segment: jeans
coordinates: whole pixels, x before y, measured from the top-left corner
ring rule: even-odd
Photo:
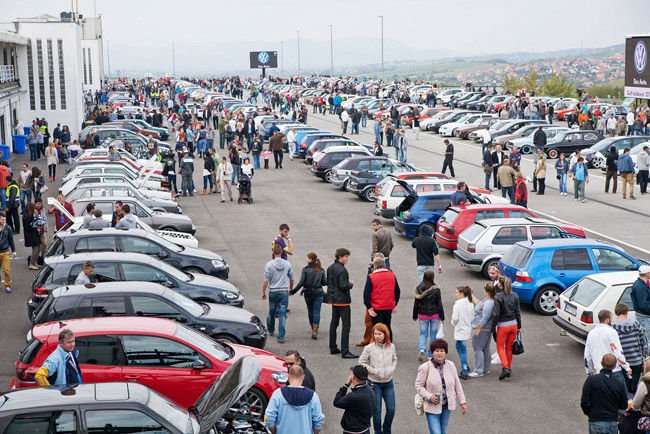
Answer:
[[[512,361],[512,346],[517,334],[517,325],[512,325],[510,326],[497,326],[497,340],[496,344],[498,353],[504,369],[510,369]]]
[[[477,336],[472,333],[472,346],[474,353],[475,367],[474,372],[481,374],[484,374],[491,369],[491,349],[490,349],[492,337],[489,329],[487,330],[482,330]]]
[[[219,143],[220,149],[224,149],[226,140],[225,137],[225,133],[219,133]]]
[[[275,332],[275,316],[277,311],[279,323],[277,337],[279,340],[284,339],[285,335],[286,316],[288,303],[288,290],[279,290],[270,292],[268,297],[269,303],[269,312],[267,316],[267,328],[270,333]]]
[[[373,415],[373,424],[375,434],[391,434],[391,428],[395,412],[395,396],[393,379],[385,383],[373,383],[372,389],[373,388],[375,399],[375,411]],[[381,420],[382,400],[385,402],[386,410],[383,425]]]
[[[419,338],[419,344],[418,346],[419,352],[427,351],[428,356],[431,357],[431,353],[427,344],[427,337],[429,342],[430,342],[436,339],[436,335],[441,323],[439,319],[435,319],[433,320],[419,320],[420,333]]]
[[[36,143],[31,143],[29,144],[30,156],[30,161],[34,161],[38,160],[37,147]]]
[[[559,181],[559,185],[560,193],[567,193],[567,174],[565,173],[561,173],[563,174],[559,174],[560,178]]]
[[[444,405],[440,414],[436,414],[425,412],[425,415],[427,422],[429,430],[429,434],[446,434],[446,430],[449,420],[451,413],[447,405]]]
[[[585,181],[583,180],[581,181],[574,178],[574,198],[577,200],[584,200],[585,196]]]
[[[2,210],[6,210],[7,206],[7,199],[6,190],[4,189],[0,189],[0,206]]]
[[[252,153],[254,169],[260,169],[260,154],[258,153]]]
[[[304,297],[307,308],[308,318],[310,324],[320,324],[320,316],[321,308],[323,300],[323,296],[318,296],[314,297],[305,295]]]
[[[449,168],[451,176],[453,179],[455,176],[455,172],[453,166],[453,157],[445,157],[444,160],[442,169],[442,173],[444,174],[446,173],[446,169]]]
[[[485,188],[486,190],[490,190],[490,185],[491,173],[489,172],[485,174]]]
[[[467,353],[467,349],[465,341],[457,340],[455,342],[456,347],[459,357],[461,365],[461,373],[467,374],[469,370],[468,357]]]
[[[650,342],[650,316],[641,315],[637,311],[636,315],[636,319],[644,328],[647,341]]]
[[[28,189],[23,189],[20,194],[21,208],[21,212],[24,213],[26,204],[32,201],[32,191]]]
[[[357,123],[353,122],[352,125],[351,134],[359,134],[359,123]]]
[[[343,134],[347,134],[347,132],[348,122],[343,122],[342,130]]]
[[[640,188],[641,193],[644,194],[647,192],[647,187],[649,176],[649,171],[647,170],[639,170],[637,177],[637,178]]]
[[[177,178],[177,175],[175,174],[168,174],[168,179],[170,191],[172,191],[172,190],[176,193],[178,193],[177,182],[176,183]]]
[[[615,421],[599,421],[597,422],[589,422],[589,434],[618,434],[618,423]]]
[[[501,186],[501,193],[503,198],[506,198],[506,194],[510,199],[510,203],[514,203],[514,186]]]
[[[282,166],[283,158],[283,151],[281,150],[274,150],[273,153],[274,158],[275,166],[276,169]]]
[[[349,351],[349,336],[351,325],[351,309],[349,305],[347,306],[332,306],[332,313],[329,332],[329,346],[331,351],[337,349],[337,331],[340,320],[342,322],[341,345],[341,351],[344,353]]]
[[[199,139],[198,142],[198,152],[201,156],[205,153],[207,145],[207,139]]]
[[[208,187],[208,183],[210,187],[210,191],[213,190],[214,186],[213,184],[212,175],[210,174],[203,176],[203,188],[205,191]]]
[[[239,171],[239,165],[233,164],[232,165],[233,170],[232,172],[231,181],[232,185],[236,185],[238,181]]]
[[[367,124],[367,117],[366,115],[362,115],[361,122],[362,127],[365,128],[366,128]]]

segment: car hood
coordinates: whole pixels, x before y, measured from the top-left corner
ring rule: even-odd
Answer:
[[[189,247],[185,247],[182,253],[189,256],[198,257],[211,260],[215,259],[224,260],[221,256],[215,253],[208,250],[197,248]]]
[[[243,308],[223,304],[209,303],[205,303],[209,308],[209,312],[201,316],[201,318],[209,320],[228,321],[242,323],[250,323],[252,318],[256,315]]]
[[[151,216],[153,221],[156,221],[162,223],[168,223],[173,222],[182,223],[190,225],[192,224],[192,220],[188,215],[163,212],[154,211]]]
[[[219,419],[223,417],[226,413],[258,380],[262,368],[259,362],[253,356],[244,356],[235,362],[200,396],[195,405],[195,407],[200,419],[200,432],[205,433],[209,432]]]
[[[190,272],[194,279],[188,283],[195,285],[203,286],[213,288],[217,288],[223,290],[239,293],[239,290],[232,284],[222,279],[212,276],[200,273],[196,273]]]

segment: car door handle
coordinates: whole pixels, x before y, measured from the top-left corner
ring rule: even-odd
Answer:
[[[127,380],[136,380],[140,378],[140,376],[138,375],[126,375],[123,377]]]
[[[567,275],[564,273],[560,273],[559,275],[560,277],[564,277]]]

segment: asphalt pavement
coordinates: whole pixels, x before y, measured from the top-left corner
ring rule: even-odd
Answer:
[[[258,170],[253,179],[254,204],[220,203],[218,194],[181,199],[181,205],[198,227],[197,236],[201,247],[220,253],[231,265],[230,280],[243,292],[246,308],[265,319],[268,305],[260,296],[264,265],[271,257],[271,244],[281,223],[289,224],[296,254],[289,258],[297,275],[305,264],[307,252],[315,251],[327,267],[331,263],[336,247],[347,247],[352,253],[348,267],[354,286],[353,291],[351,343],[359,342],[363,333],[363,314],[362,291],[370,258],[372,205],[315,178],[301,160],[289,161],[285,154],[284,169]],[[582,360],[583,346],[562,335],[550,318],[537,315],[529,306],[523,306],[522,318],[525,353],[514,358],[512,377],[502,382],[497,379],[501,366],[493,366],[492,375],[462,382],[470,410],[464,417],[458,410],[451,416],[449,433],[578,433],[587,431],[586,419],[579,407],[580,391],[585,378]],[[598,238],[610,237],[635,255],[648,258],[643,249],[650,237],[648,233],[638,229],[650,213],[650,200],[643,196],[634,202],[602,193],[604,183],[595,172],[587,189],[587,203],[579,204],[555,191],[554,172],[549,172],[549,187],[545,196],[531,195],[529,206],[542,213],[581,225],[595,232]],[[418,324],[411,319],[413,289],[416,285],[415,255],[409,241],[393,232],[395,247],[390,262],[402,289],[402,296],[393,323],[398,360],[395,382],[397,409],[392,432],[402,434],[427,432],[425,418],[416,415],[413,408],[414,382],[418,364],[417,360]],[[290,300],[286,343],[280,344],[271,337],[265,349],[280,355],[290,349],[299,349],[314,374],[326,418],[324,433],[339,433],[342,412],[331,405],[335,394],[344,382],[354,361],[330,355],[327,341],[330,307],[323,305],[319,340],[312,341],[303,298],[296,294]],[[18,258],[12,261],[14,294],[0,293],[1,330],[0,343],[5,349],[0,356],[0,384],[7,388],[13,375],[17,351],[23,348],[29,327],[26,306],[33,274],[28,268],[22,236],[17,236]],[[444,272],[436,276],[443,293],[445,312],[451,318],[455,286],[468,285],[478,293],[486,282],[480,275],[462,269],[450,253],[442,251]],[[409,130],[408,161],[423,169],[441,170],[444,147],[439,137],[421,132],[418,142]],[[453,140],[456,145],[455,174],[472,185],[483,186],[480,146]],[[338,128],[336,117],[309,115],[309,124],[330,130]],[[453,341],[453,328],[447,320],[443,328],[450,345],[449,359],[459,364]],[[372,121],[357,138],[364,143],[373,143]],[[195,182],[201,187],[201,159],[195,159]],[[532,161],[524,159],[523,169],[532,174]],[[17,169],[25,158],[15,158],[12,164]],[[385,227],[393,231],[392,222],[384,221]],[[46,163],[42,160],[36,164],[44,169]],[[55,194],[56,188],[50,188],[49,195]],[[394,155],[393,147],[384,149]],[[359,355],[361,348],[351,347]],[[470,349],[470,365],[474,361]]]

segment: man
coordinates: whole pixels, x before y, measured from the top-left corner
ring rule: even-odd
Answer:
[[[515,171],[519,171],[520,166],[521,162],[521,153],[519,152],[519,148],[515,145],[513,145],[512,150],[513,151],[509,154],[509,158],[511,166]]]
[[[451,195],[450,200],[450,204],[453,208],[453,206],[464,206],[470,203],[469,202],[465,193],[465,183],[461,181],[457,183],[457,190]]]
[[[289,155],[289,159],[293,162],[293,156],[296,151],[296,136],[295,129],[291,128],[286,137],[287,139]]]
[[[9,184],[7,178],[12,175],[10,170],[8,167],[8,163],[5,159],[0,162],[0,205],[1,209],[6,209],[7,205],[7,194],[6,190]]]
[[[648,154],[649,146],[643,146],[642,151],[637,157],[636,166],[637,164],[638,172],[637,178],[640,188],[641,194],[647,194],[647,186],[649,178],[650,162],[650,155]]]
[[[350,369],[352,373],[348,377],[344,386],[339,389],[334,399],[333,405],[338,408],[345,410],[340,422],[344,434],[370,434],[371,419],[375,411],[375,398],[373,390],[367,383],[368,375],[367,368],[361,365],[356,365]]]
[[[583,386],[581,400],[581,407],[584,414],[588,416],[589,420],[589,434],[618,434],[618,423],[619,411],[627,409],[628,403],[628,396],[624,385],[622,385],[612,372],[617,363],[615,356],[611,354],[604,354],[600,362],[602,367],[599,373],[589,376],[586,380]]]
[[[382,253],[384,256],[386,268],[390,269],[390,262],[389,258],[394,246],[392,239],[391,233],[383,227],[379,219],[373,219],[371,223],[372,230],[374,231],[372,235],[372,243],[371,262],[374,258],[376,253]]]
[[[438,262],[438,272],[441,273],[442,269],[438,246],[433,235],[432,229],[428,225],[424,225],[421,231],[421,235],[417,236],[412,242],[411,246],[416,249],[416,257],[417,269],[418,283],[422,282],[423,276],[426,271],[435,269],[435,263]]]
[[[611,325],[618,333],[624,355],[626,360],[630,366],[632,373],[632,378],[626,378],[627,389],[633,396],[636,392],[637,388],[643,369],[643,361],[648,353],[648,349],[647,340],[645,335],[646,331],[640,323],[636,320],[628,317],[629,307],[624,303],[620,303],[615,306],[616,321]]]
[[[77,285],[83,285],[91,283],[91,277],[94,273],[94,263],[91,261],[86,261],[83,266],[81,271],[76,278],[74,284]]]
[[[46,387],[52,385],[63,385],[78,384],[82,383],[82,375],[78,359],[79,352],[75,347],[75,335],[71,330],[66,328],[59,333],[58,340],[58,346],[47,358],[43,364],[35,374],[35,378],[39,386]]]
[[[111,145],[110,147],[109,145],[108,160],[111,161],[120,161],[120,157],[119,153],[113,145]]]
[[[626,199],[627,188],[629,184],[630,195],[630,199],[636,200],[636,198],[634,195],[634,175],[635,171],[634,167],[634,163],[630,155],[630,148],[625,148],[623,153],[620,157],[618,161],[618,171],[622,181],[622,195],[623,199]]]
[[[19,209],[21,205],[20,197],[21,198],[20,188],[12,176],[8,176],[7,179],[8,185],[6,188],[7,205],[6,203],[7,222],[15,234],[20,234],[20,226]]]
[[[587,375],[596,375],[603,367],[599,364],[605,354],[612,354],[616,359],[612,371],[618,378],[625,388],[625,378],[622,370],[624,369],[629,378],[632,374],[629,364],[626,361],[622,348],[618,334],[611,325],[612,321],[612,313],[607,310],[601,310],[598,314],[599,323],[588,333],[584,351],[584,364]]]
[[[115,228],[128,229],[133,229],[137,228],[137,220],[135,216],[130,212],[130,207],[128,204],[124,204],[122,207],[123,216],[116,225]]]
[[[12,256],[16,257],[15,247],[12,229],[6,223],[6,217],[4,212],[0,212],[0,265],[5,275],[5,291],[8,293],[12,293],[11,283],[12,285],[11,272],[11,265],[10,260]]]
[[[498,168],[497,175],[498,180],[501,190],[502,197],[506,198],[506,194],[510,199],[511,203],[514,203],[515,199],[514,194],[514,184],[517,178],[516,172],[514,170],[510,165],[508,158],[506,156],[503,160],[502,165]]]
[[[496,145],[495,150],[492,154],[493,168],[493,184],[495,189],[500,189],[501,187],[498,180],[498,171],[499,167],[503,164],[504,159],[507,158],[502,150],[501,145]]]
[[[650,266],[646,265],[641,265],[638,270],[639,277],[632,286],[631,295],[633,309],[635,313],[636,318],[645,329],[646,337],[647,341],[650,342],[650,289],[648,286],[648,281],[650,278]]]
[[[547,136],[541,125],[535,132],[533,136],[533,142],[535,149],[533,156],[533,162],[536,163],[539,155],[539,150],[543,150],[547,143]],[[533,176],[533,187],[532,192],[537,192],[537,179]]]
[[[581,200],[583,204],[585,201],[585,187],[589,182],[589,175],[587,167],[584,163],[584,157],[579,157],[574,165],[569,169],[572,176],[574,180],[574,199],[577,201]]]
[[[312,373],[307,366],[305,359],[301,356],[297,350],[290,350],[285,353],[284,361],[289,371],[293,366],[298,366],[302,368],[304,372],[304,376],[301,385],[311,390],[315,391],[315,379]]]
[[[521,172],[517,172],[517,181],[515,187],[515,204],[527,208],[528,194],[528,190],[525,178]]]
[[[294,247],[292,241],[289,237],[290,228],[285,222],[279,226],[279,232],[275,239],[273,240],[272,245],[272,251],[276,245],[281,246],[282,250],[281,258],[288,261],[288,255],[293,255],[294,251]]]
[[[67,224],[69,221],[68,217],[66,216],[53,205],[51,205],[48,210],[48,214],[54,214],[55,220],[55,227],[57,231]],[[57,198],[59,204],[63,206],[65,210],[66,210],[74,217],[75,215],[73,206],[65,200],[63,193],[59,191]]]
[[[283,150],[283,143],[284,135],[280,133],[276,129],[271,137],[269,143],[274,156],[275,168],[280,169],[282,168],[283,156],[284,151]]]
[[[193,176],[194,168],[193,159],[188,153],[187,148],[183,148],[183,154],[181,159],[179,162],[179,166],[182,182],[181,188],[183,197],[194,196],[194,191]]]
[[[279,320],[278,335],[277,339],[279,343],[285,343],[285,326],[289,292],[294,287],[294,275],[292,267],[290,263],[281,257],[283,252],[281,245],[274,245],[273,250],[274,258],[266,264],[264,274],[264,281],[262,285],[262,298],[264,301],[267,297],[266,293],[268,288],[269,294],[269,312],[267,316],[267,329],[272,337],[275,331],[275,317],[277,312]]]
[[[274,391],[269,402],[265,413],[266,425],[272,434],[297,433],[320,433],[325,419],[318,395],[311,389],[302,386],[305,377],[304,370],[300,366],[296,365],[289,368],[289,384]]]
[[[33,181],[31,177],[31,169],[30,171],[29,166],[26,162],[23,166],[18,178],[18,186],[20,190],[21,213],[24,213],[25,209],[27,203],[32,201],[32,187]]]
[[[408,141],[406,134],[404,129],[399,129],[398,133],[394,143],[396,155],[396,159],[405,165],[407,163]]]
[[[379,143],[380,146],[383,145],[383,127],[382,122],[381,120],[377,120],[373,128],[373,129],[375,136],[375,142]]]
[[[348,272],[345,266],[349,260],[350,252],[347,248],[338,248],[335,253],[335,260],[333,264],[329,266],[326,273],[327,279],[327,291],[332,307],[332,314],[329,333],[329,345],[331,354],[341,354],[344,359],[359,357],[349,351],[349,336],[351,325],[351,298],[350,291],[353,287],[353,283],[349,278]],[[341,345],[340,350],[337,346],[337,331],[340,320],[342,322]]]
[[[391,342],[394,338],[391,326],[392,314],[399,302],[400,294],[400,290],[399,285],[393,272],[387,268],[384,259],[380,257],[376,257],[373,261],[373,265],[374,271],[368,275],[365,286],[363,296],[365,305],[371,318],[372,324],[383,323],[388,327],[390,334]]]
[[[490,186],[490,180],[494,165],[492,157],[493,151],[493,146],[490,142],[487,147],[483,153],[483,160],[482,165],[485,177],[485,189],[491,191]]]
[[[116,225],[123,216],[123,213],[122,208],[123,204],[120,200],[116,201],[114,207],[114,211],[112,215],[111,223],[111,227],[115,227]]]
[[[88,224],[88,228],[91,229],[100,229],[110,227],[110,223],[103,218],[103,213],[101,209],[95,209],[93,212],[94,217]]]
[[[454,147],[452,143],[448,139],[444,139],[444,144],[446,145],[445,154],[442,170],[442,173],[445,174],[448,167],[452,178],[456,177],[455,176],[455,172],[453,167]]]
[[[606,170],[605,189],[605,193],[609,193],[610,179],[613,184],[612,193],[616,194],[617,190],[617,176],[618,152],[615,146],[611,146],[608,151],[606,158]]]
[[[349,114],[346,110],[342,110],[340,114],[340,118],[342,127],[342,133],[343,135],[347,134],[347,129],[350,118]]]

